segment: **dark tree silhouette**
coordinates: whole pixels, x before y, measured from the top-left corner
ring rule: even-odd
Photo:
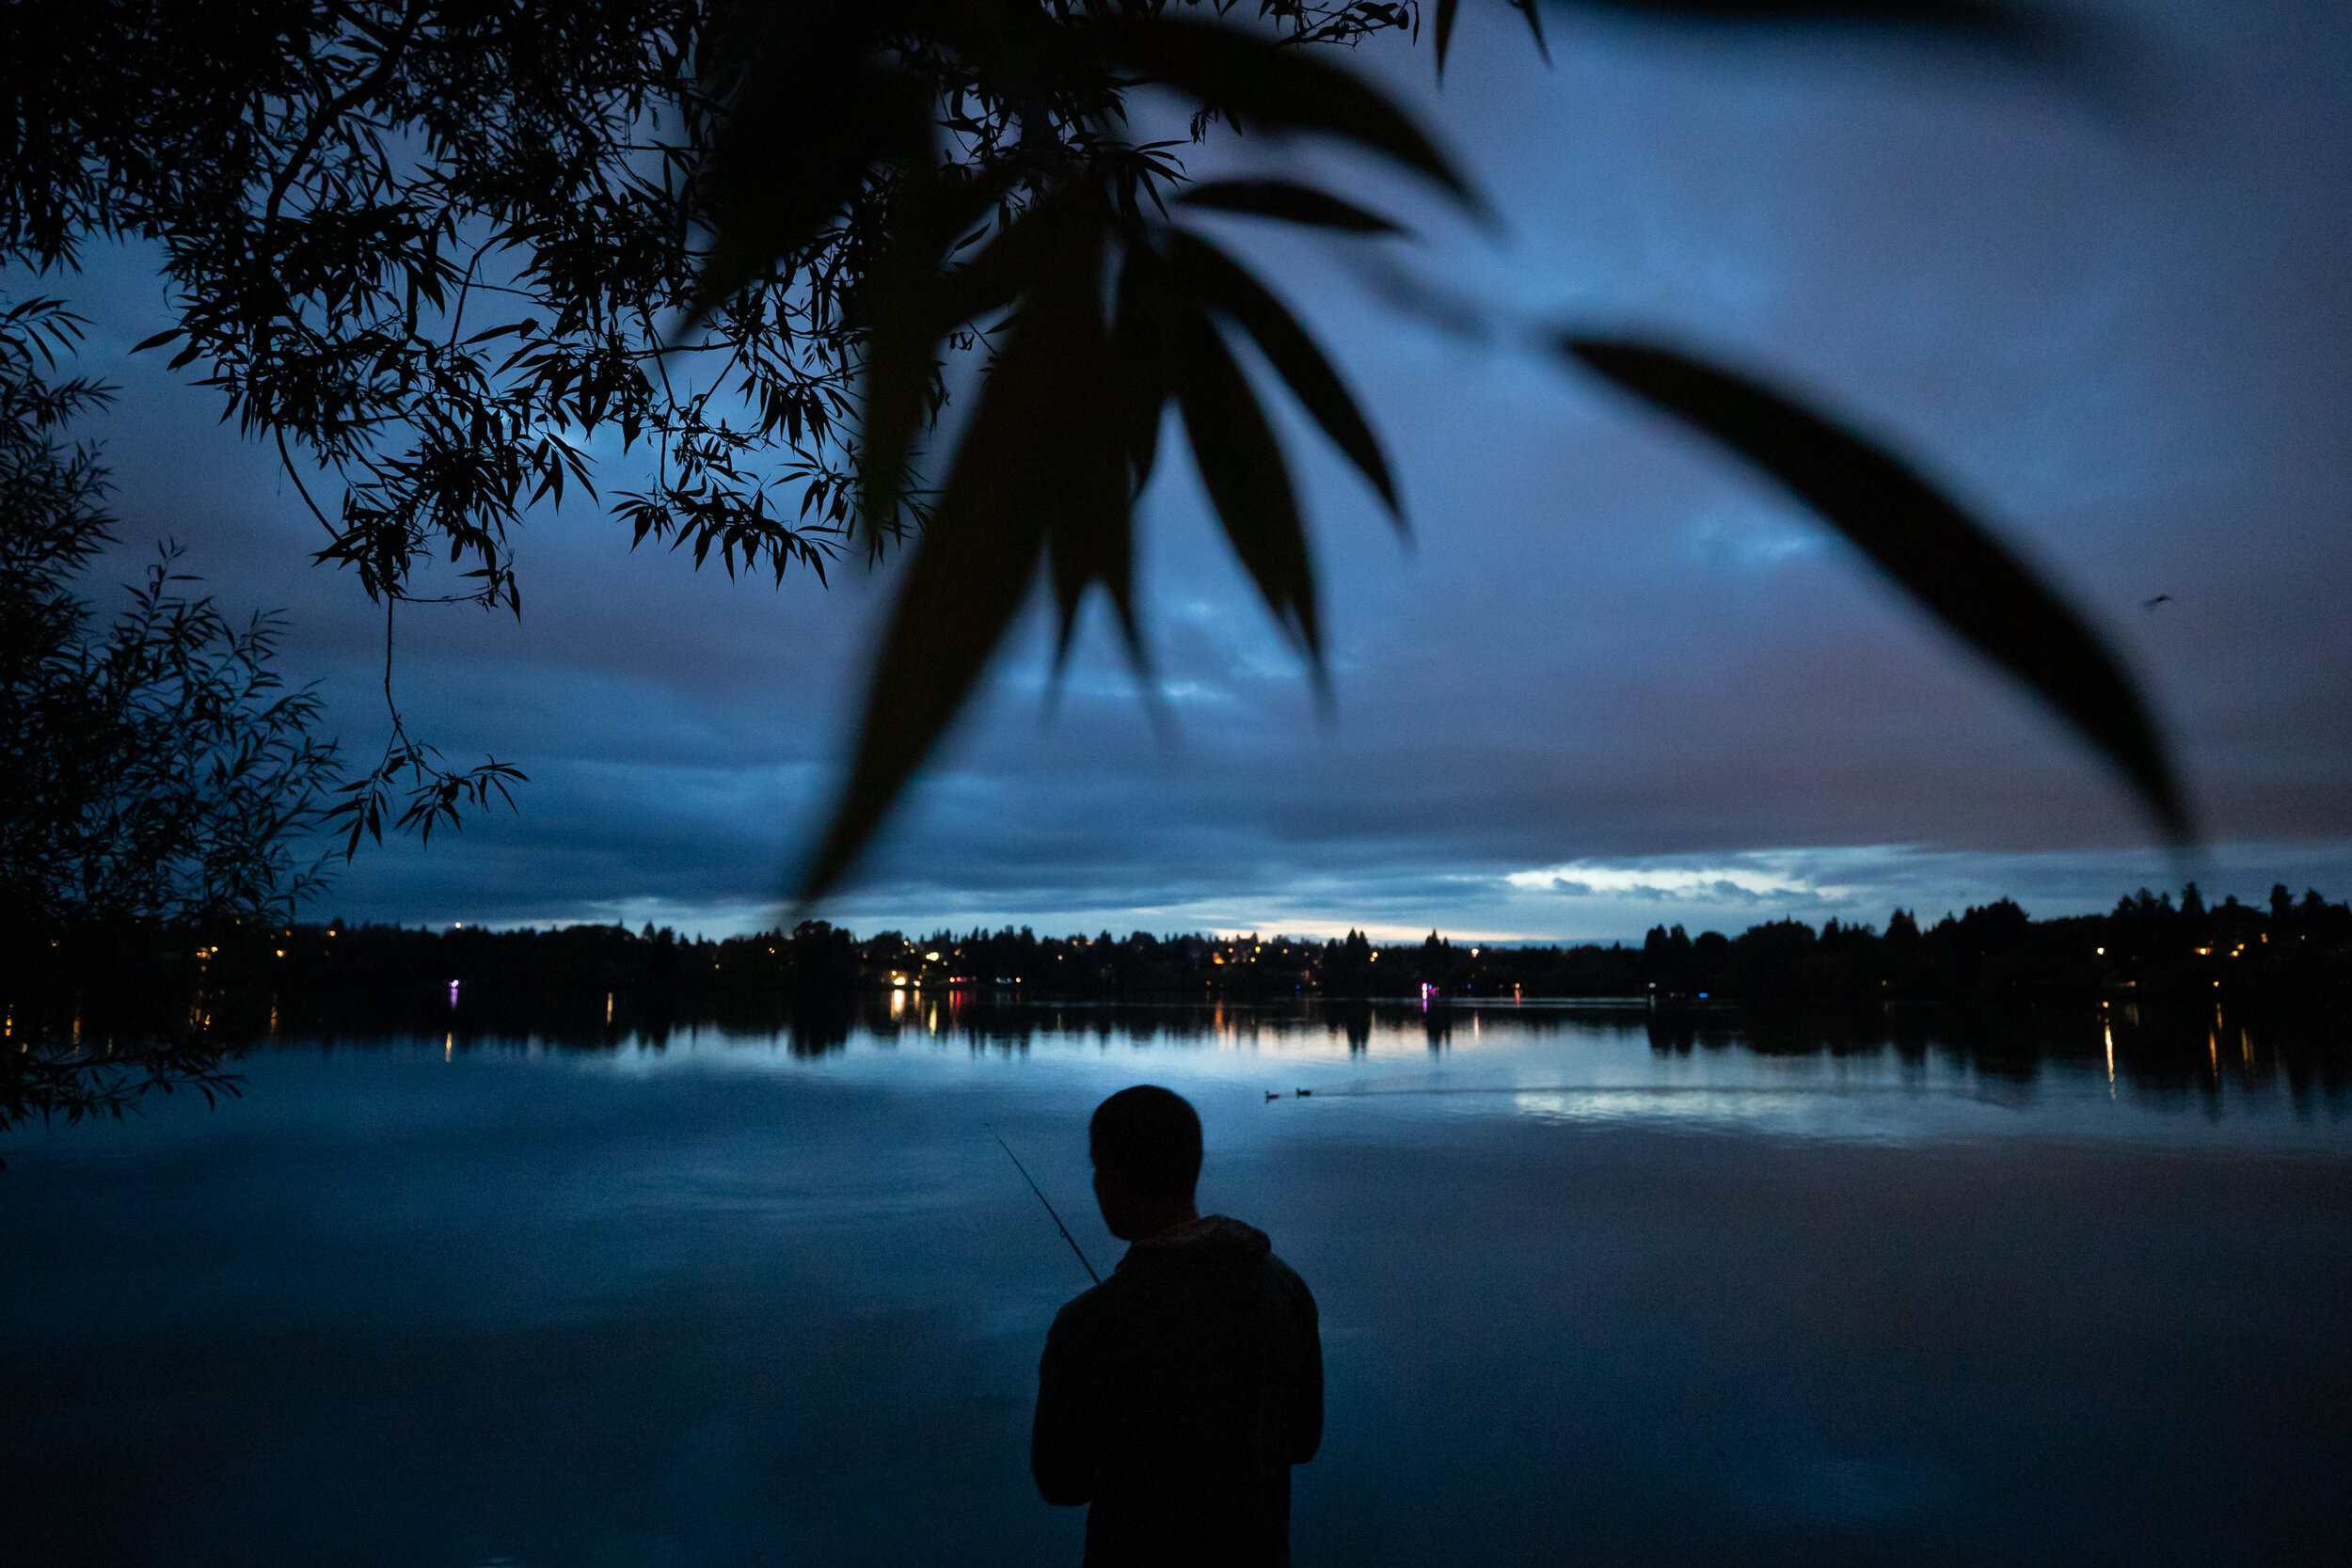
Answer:
[[[72,580],[112,536],[104,469],[91,445],[64,446],[59,427],[104,402],[108,389],[84,379],[54,381],[45,373],[80,327],[54,300],[31,299],[0,313],[0,953],[8,1047],[0,1051],[0,1130],[28,1116],[120,1114],[143,1090],[160,1086],[222,1086],[200,1011],[165,1023],[116,1015],[85,1032],[77,992],[97,981],[149,980],[165,942],[191,952],[250,927],[281,923],[319,879],[304,847],[337,773],[334,748],[310,736],[320,706],[310,689],[287,690],[273,667],[277,625],[266,615],[234,625],[208,598],[185,596],[176,546],[167,545],[114,623],[99,628]]]
[[[277,624],[267,615],[235,626],[208,599],[184,596],[177,546],[166,545],[119,618],[100,632],[72,579],[111,538],[114,522],[103,506],[107,475],[90,445],[61,446],[56,426],[104,399],[107,389],[86,381],[51,382],[41,372],[42,347],[71,341],[78,324],[49,300],[29,300],[0,317],[0,913],[18,950],[30,938],[122,919],[200,930],[225,922],[281,920],[316,883],[317,867],[300,860],[295,847],[321,816],[321,792],[335,777],[334,749],[310,736],[320,707],[310,689],[287,690],[273,667]]]

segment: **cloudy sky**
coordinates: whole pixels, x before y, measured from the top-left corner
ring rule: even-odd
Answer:
[[[2259,898],[2276,879],[2352,895],[2352,21],[2335,0],[2116,0],[2088,54],[2032,65],[1791,36],[1760,40],[1555,17],[1549,70],[1501,6],[1470,7],[1442,93],[1422,53],[1368,50],[1359,61],[1409,97],[1508,214],[1502,236],[1471,231],[1408,185],[1310,146],[1202,149],[1194,165],[1315,169],[1415,220],[1417,241],[1289,244],[1238,218],[1222,223],[1331,348],[1392,451],[1417,538],[1400,549],[1367,491],[1294,422],[1326,589],[1338,716],[1319,725],[1306,681],[1216,538],[1185,463],[1167,462],[1147,501],[1146,606],[1177,738],[1156,739],[1103,619],[1090,619],[1057,715],[1045,722],[1042,627],[1033,623],[829,917],[857,928],[1211,929],[1543,939],[1633,938],[1658,920],[1736,930],[1759,919],[1931,915],[2009,893],[2042,916],[2106,907],[2137,886],[2197,875],[2210,893]],[[517,815],[478,816],[460,836],[363,852],[313,915],[437,922],[653,921],[718,933],[765,925],[825,805],[891,575],[740,581],[629,547],[625,529],[578,501],[525,531],[522,621],[453,607],[408,611],[395,677],[413,727],[462,760],[491,751],[530,772]],[[1796,388],[1896,443],[1995,522],[2126,650],[2171,730],[2211,843],[2193,865],[2169,857],[2104,768],[1764,483],[1546,356],[1540,334],[1554,323],[1665,334]],[[169,321],[144,257],[96,253],[65,289],[99,324],[86,357],[124,388],[106,437],[126,539],[94,593],[168,532],[224,602],[289,611],[288,668],[321,680],[355,754],[381,746],[380,623],[348,577],[308,565],[315,531],[267,454],[218,423],[216,403],[123,348]]]

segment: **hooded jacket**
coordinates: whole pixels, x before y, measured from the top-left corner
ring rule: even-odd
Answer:
[[[1291,1465],[1312,1458],[1323,1429],[1323,1378],[1316,1306],[1303,1279],[1273,1255],[1265,1234],[1241,1222],[1214,1214],[1131,1246],[1109,1278],[1068,1303],[1056,1316],[1041,1361],[1030,1459],[1037,1485],[1049,1504],[1089,1504],[1085,1568],[1287,1565]]]

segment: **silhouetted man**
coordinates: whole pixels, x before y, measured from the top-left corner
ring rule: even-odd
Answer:
[[[1087,1505],[1086,1568],[1217,1568],[1288,1564],[1290,1467],[1313,1457],[1323,1428],[1323,1380],[1316,1306],[1303,1279],[1272,1254],[1266,1235],[1230,1217],[1198,1215],[1193,1203],[1202,1148],[1200,1118],[1186,1101],[1168,1089],[1143,1085],[1113,1094],[1094,1112],[1089,1130],[1097,1201],[1112,1235],[1132,1243],[1110,1277],[1066,1305],[1056,1317],[1041,1361],[1032,1443],[1032,1473],[1047,1503]]]

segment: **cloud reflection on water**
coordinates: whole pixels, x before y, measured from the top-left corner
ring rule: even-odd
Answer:
[[[1886,1144],[2020,1136],[2352,1152],[2352,1104],[2342,1085],[2316,1098],[2257,1047],[2251,1026],[2232,1025],[2232,1060],[2211,1051],[2201,1085],[2148,1079],[2117,1093],[2111,1016],[2080,1041],[2039,1036],[2025,1058],[1982,1059],[1929,1033],[1906,1041],[1868,1033],[1806,1049],[1751,1039],[1734,1012],[1700,1016],[1711,1034],[1695,1047],[1640,1006],[1615,1008],[1456,1005],[1290,1010],[1153,1006],[991,1009],[916,997],[900,1030],[851,1029],[835,1050],[812,1055],[766,1039],[694,1026],[661,1046],[582,1058],[583,1067],[628,1075],[679,1072],[814,1074],[848,1084],[1007,1087],[1065,1081],[1109,1089],[1141,1076],[1254,1107],[1257,1118],[1370,1115],[1391,1119],[1499,1116]],[[2137,1037],[2125,1023],[2127,1066]]]

